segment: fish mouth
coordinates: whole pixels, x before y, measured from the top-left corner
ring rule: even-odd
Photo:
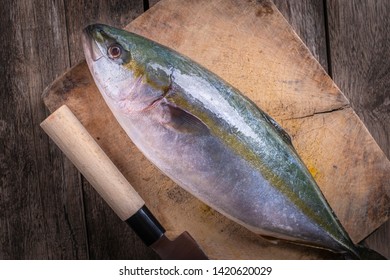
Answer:
[[[93,24],[88,26],[83,29],[82,36],[82,43],[86,59],[90,59],[94,61],[101,59],[104,55],[103,51],[97,41],[102,39],[103,38],[101,25],[97,24]]]

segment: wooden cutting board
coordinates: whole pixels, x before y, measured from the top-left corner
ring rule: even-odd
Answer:
[[[197,61],[239,89],[279,122],[292,137],[294,145],[318,183],[325,196],[354,241],[359,242],[388,219],[390,200],[390,163],[350,106],[349,102],[305,46],[271,1],[202,0],[196,1],[163,0],[128,25],[126,29],[142,35],[172,48]],[[162,174],[140,153],[117,123],[94,84],[84,61],[67,72],[46,89],[43,96],[45,104],[52,112],[64,104],[68,105],[103,149],[142,196],[152,211],[156,215],[172,237],[184,230],[188,230],[212,259],[277,259],[324,258],[335,257],[322,251],[286,243],[272,244],[222,216],[183,190]]]

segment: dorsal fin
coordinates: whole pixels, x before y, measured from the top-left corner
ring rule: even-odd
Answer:
[[[271,124],[281,137],[285,142],[295,150],[293,146],[292,141],[290,136],[275,120],[265,112],[262,112],[263,115],[267,122]]]

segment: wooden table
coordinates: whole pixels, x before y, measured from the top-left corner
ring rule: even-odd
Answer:
[[[11,12],[9,16],[1,19],[1,38],[3,54],[1,65],[9,66],[1,84],[2,104],[0,126],[1,138],[4,142],[1,165],[2,185],[0,202],[1,224],[0,239],[3,245],[0,254],[0,258],[63,258],[67,259],[144,258],[156,258],[153,252],[144,247],[128,228],[121,223],[79,175],[73,167],[47,139],[37,125],[48,115],[41,102],[40,93],[53,79],[82,58],[79,36],[80,27],[93,18],[118,26],[122,25],[143,11],[142,1],[134,1],[126,7],[114,7],[108,2],[100,1],[101,9],[93,9],[91,3],[85,3],[85,17],[76,16],[84,7],[74,1],[56,3],[54,7],[40,2],[35,6],[28,2],[15,6],[7,2],[4,7]],[[290,21],[317,58],[350,100],[353,107],[363,120],[384,152],[389,157],[389,140],[387,132],[389,124],[388,77],[385,70],[388,66],[388,38],[389,24],[386,14],[390,9],[386,1],[373,3],[367,1],[355,6],[349,3],[333,1],[324,6],[322,1],[295,1],[288,6],[284,1],[275,1],[277,6]],[[369,241],[370,245],[389,257],[389,227],[387,222]],[[17,21],[19,25],[11,24],[10,19]],[[361,10],[354,10],[356,6],[362,6]],[[33,22],[24,22],[27,17]],[[42,13],[46,16],[33,16]],[[363,21],[361,11],[365,12]]]

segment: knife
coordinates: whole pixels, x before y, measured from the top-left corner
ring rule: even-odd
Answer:
[[[147,246],[150,246],[163,259],[179,259],[196,260],[209,259],[189,233],[185,231],[173,240],[168,239],[165,234],[165,230],[162,226],[145,205],[144,201],[117,168],[67,106],[63,105],[44,120],[41,124],[42,128],[73,163],[120,218],[124,221],[131,227]]]

